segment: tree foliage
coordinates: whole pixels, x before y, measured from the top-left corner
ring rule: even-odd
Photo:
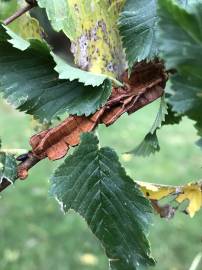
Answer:
[[[163,217],[172,217],[185,201],[189,201],[182,211],[193,217],[202,205],[201,181],[194,182],[178,187],[152,184],[144,182],[135,182],[127,175],[116,154],[111,148],[100,148],[98,138],[93,132],[99,124],[111,125],[124,113],[131,114],[160,97],[159,109],[151,127],[141,143],[128,153],[143,156],[160,151],[160,145],[157,134],[164,125],[179,123],[184,115],[195,121],[199,137],[202,136],[202,0],[196,0],[141,0],[84,1],[72,0],[38,0],[37,5],[30,14],[24,14],[6,27],[3,20],[10,16],[15,10],[24,6],[24,1],[10,0],[0,0],[0,91],[5,99],[17,109],[31,115],[42,122],[46,121],[51,123],[60,116],[63,120],[58,126],[43,130],[30,139],[32,150],[17,159],[6,151],[0,151],[0,180],[1,190],[17,179],[26,177],[29,169],[46,157],[52,160],[59,159],[66,155],[70,147],[77,147],[72,154],[68,156],[55,172],[51,181],[51,193],[60,203],[65,213],[72,209],[80,214],[86,221],[91,230],[104,247],[111,269],[116,270],[135,270],[145,266],[154,265],[156,261],[152,258],[148,237],[148,226],[151,222],[152,206]],[[160,206],[159,201],[174,196],[176,205]],[[202,138],[196,143],[201,147]]]

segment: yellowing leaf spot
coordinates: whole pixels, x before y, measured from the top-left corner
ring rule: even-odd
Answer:
[[[108,75],[117,79],[122,74],[125,68],[125,60],[122,46],[117,24],[117,19],[125,1],[115,0],[110,1],[106,0],[83,1],[73,0],[67,0],[69,8],[69,17],[71,17],[75,26],[76,31],[72,32],[71,28],[66,29],[66,33],[72,42],[71,49],[75,59],[75,64],[84,70],[90,71],[95,73]]]

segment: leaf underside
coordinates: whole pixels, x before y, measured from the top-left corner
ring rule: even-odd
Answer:
[[[81,143],[71,156],[67,157],[64,163],[57,169],[52,180],[51,193],[61,202],[63,210],[67,212],[70,208],[79,213],[86,221],[92,231],[101,242],[105,250],[110,262],[110,269],[117,270],[132,270],[139,269],[139,265],[153,265],[154,261],[150,256],[150,248],[146,235],[150,217],[151,208],[149,202],[144,198],[134,182],[127,176],[123,168],[122,168],[114,151],[109,148],[98,148],[98,140],[93,134],[87,133],[81,137]]]

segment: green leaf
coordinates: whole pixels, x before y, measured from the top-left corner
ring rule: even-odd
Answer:
[[[150,130],[139,145],[134,149],[126,153],[128,154],[132,154],[136,156],[141,156],[145,157],[160,151],[160,148],[158,138],[156,133],[158,129],[160,129],[167,119],[166,117],[168,113],[168,107],[165,101],[165,99],[163,95],[161,98],[159,109],[157,115],[153,124]]]
[[[18,49],[22,51],[26,50],[28,47],[29,49],[30,43],[15,33],[7,27],[2,26],[5,28],[6,32],[9,37],[8,42],[9,40],[9,43],[13,45],[13,47]]]
[[[70,36],[73,38],[76,32],[76,26],[73,19],[72,15],[69,11],[69,7],[68,2],[67,0],[59,0],[61,1],[55,0],[37,0],[38,4],[41,8],[45,8],[49,19],[51,22],[53,28],[58,32],[62,30],[68,35],[66,36]]]
[[[149,132],[144,138],[142,142],[133,150],[129,152],[126,153],[128,154],[132,154],[136,156],[140,156],[145,157],[160,151],[160,148],[158,138],[155,131],[153,134]]]
[[[179,124],[182,119],[182,116],[178,115],[175,111],[174,113],[172,106],[169,104],[167,104],[167,114],[165,115],[165,119],[163,123],[162,121],[162,126],[166,125],[170,125]]]
[[[68,61],[63,59],[57,55],[53,53],[51,53],[56,64],[55,71],[57,71],[60,79],[67,79],[71,81],[72,81],[76,79],[80,82],[85,84],[83,85],[91,85],[95,87],[100,85],[107,79],[111,79],[115,84],[120,86],[121,84],[120,82],[111,77],[105,75],[92,73],[93,72],[88,72],[84,70],[80,69],[74,65],[70,59]]]
[[[0,152],[0,184],[5,179],[13,184],[17,177],[17,165],[16,160],[13,155],[8,154],[3,152]]]
[[[110,262],[110,268],[114,270],[134,270],[138,269],[140,265],[153,265],[154,261],[150,256],[150,248],[149,243],[146,237],[147,229],[150,222],[150,217],[151,207],[148,201],[142,194],[135,183],[128,177],[118,160],[117,156],[113,150],[109,148],[98,148],[98,140],[95,135],[88,133],[82,135],[81,143],[71,156],[68,156],[64,163],[57,169],[52,180],[51,192],[62,205],[62,209],[66,212],[70,209],[72,209],[79,213],[86,221],[92,231],[101,242],[105,250]]]
[[[167,113],[168,115],[168,108],[166,103],[165,100],[164,96],[162,96],[161,99],[159,109],[155,120],[150,131],[151,134],[155,133],[157,129],[161,128],[162,124],[165,121],[166,117]]]
[[[78,79],[78,80],[86,85],[98,86],[104,82],[104,81],[107,77],[104,75],[98,74],[94,74],[78,68],[72,65],[71,65],[64,60],[58,56],[52,53],[53,58],[56,63],[55,71],[57,71],[60,79],[68,79],[71,81]]]
[[[145,157],[160,151],[160,147],[159,142],[157,135],[157,130],[161,128],[162,126],[169,125],[177,124],[181,121],[182,117],[176,114],[172,109],[171,105],[166,103],[164,95],[161,99],[160,104],[159,110],[157,114],[156,118],[152,126],[152,127],[148,133],[144,138],[140,144],[134,149],[126,153],[128,154],[132,154],[136,156],[140,156]]]
[[[160,29],[159,36],[160,49],[162,57],[166,62],[167,68],[175,68],[179,73],[171,78],[172,88],[172,95],[168,98],[169,102],[172,106],[174,111],[181,115],[186,115],[190,118],[196,121],[196,127],[198,130],[200,135],[202,136],[202,117],[201,113],[202,101],[202,1],[198,1],[197,4],[189,4],[186,9],[170,0],[159,0],[159,11],[160,21],[159,25]]]
[[[100,86],[94,87],[90,86],[86,87],[83,83],[78,82],[78,80],[71,81],[67,80],[59,80],[58,75],[54,70],[55,63],[46,44],[38,40],[31,40],[26,50],[23,43],[19,42],[19,38],[15,38],[16,35],[11,35],[10,30],[6,32],[5,28],[0,25],[0,84],[4,97],[18,109],[32,115],[42,120],[45,119],[48,121],[59,114],[66,113],[81,115],[89,115],[93,113],[103,105],[104,105],[111,93],[111,82],[107,78]],[[18,49],[14,48],[13,46],[17,47]]]
[[[130,69],[135,63],[145,59],[149,60],[153,59],[156,55],[158,50],[157,43],[155,35],[157,28],[157,24],[158,20],[156,12],[157,7],[156,0],[149,0],[151,1],[145,0],[127,0],[125,5],[124,10],[121,14],[119,21],[119,27],[123,42],[123,45],[125,49]]]

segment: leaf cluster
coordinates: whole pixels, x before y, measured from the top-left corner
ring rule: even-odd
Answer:
[[[110,120],[112,124],[123,112],[133,113],[131,105],[139,99],[140,104],[152,91],[165,88],[164,94],[161,98],[156,118],[144,140],[131,153],[144,156],[160,150],[157,133],[161,127],[167,124],[178,124],[184,115],[194,120],[199,136],[202,136],[202,0],[150,0],[92,1],[90,7],[83,1],[59,0],[38,0],[38,6],[28,15],[24,15],[8,28],[0,22],[0,91],[5,99],[16,108],[40,120],[49,122],[61,115],[70,116],[74,121],[66,121],[71,124],[70,131],[80,127],[75,121],[82,119],[84,127],[78,133],[88,130],[85,123],[93,119],[97,123],[102,111],[112,111]],[[81,135],[80,144],[55,172],[51,182],[51,193],[60,203],[65,213],[72,209],[77,212],[85,219],[91,230],[100,241],[104,248],[112,270],[135,270],[145,266],[154,265],[147,236],[152,208],[149,201],[140,190],[140,184],[136,184],[126,173],[112,148],[100,148],[98,139],[93,132]],[[131,84],[133,70],[155,63],[163,63],[170,80],[166,87],[158,82],[137,88],[138,75],[135,80]],[[68,135],[68,144],[65,136],[67,131],[65,125],[63,131],[62,154],[57,152],[58,138],[50,130],[37,134],[30,142],[36,146],[46,144],[46,149],[52,148],[50,156],[59,158],[65,155],[67,147],[78,145],[74,141],[74,132]],[[0,183],[5,179],[13,183],[17,177],[17,166],[15,158],[3,150],[0,154]],[[141,187],[143,193],[150,192],[148,198],[157,200],[164,194],[170,195],[174,189],[147,185]],[[181,189],[187,194],[180,194],[176,200],[180,203],[188,198],[191,202],[186,210],[192,215],[200,208],[198,203],[191,201],[191,184]],[[24,5],[23,1],[9,1],[10,7],[4,0],[0,0],[0,20],[4,19],[19,6]],[[202,200],[198,184],[194,185],[198,200]],[[54,143],[44,139],[48,132],[52,134]],[[137,90],[147,91],[147,96],[142,96]],[[135,93],[131,97],[127,91],[132,89]],[[158,188],[158,193],[153,194],[153,189]],[[143,74],[140,69],[140,79]],[[200,138],[198,145],[202,145]]]

